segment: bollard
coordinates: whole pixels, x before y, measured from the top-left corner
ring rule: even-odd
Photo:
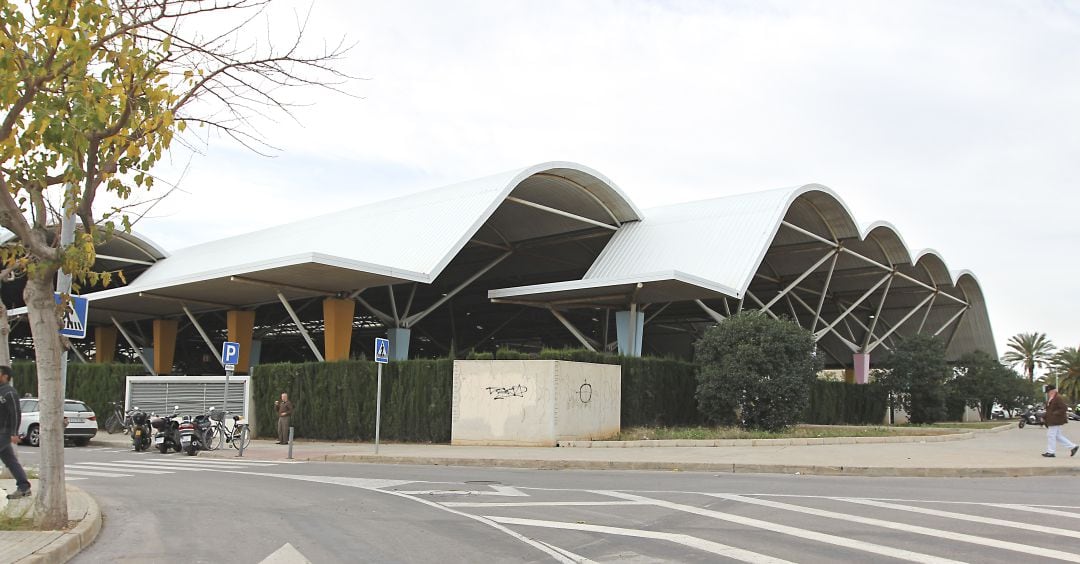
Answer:
[[[244,448],[244,444],[241,440],[240,445],[238,451],[237,457],[243,457]]]
[[[289,428],[288,449],[288,454],[287,459],[292,460],[293,458],[293,445],[294,431],[294,427],[290,426]]]

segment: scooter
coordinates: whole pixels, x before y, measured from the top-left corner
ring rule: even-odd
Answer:
[[[212,443],[212,435],[211,424],[209,416],[205,414],[194,416],[185,416],[179,426],[180,440],[182,449],[187,455],[192,456],[196,455],[199,450],[209,450]]]
[[[174,410],[172,414],[166,415],[159,418],[152,419],[151,425],[157,430],[154,440],[154,444],[161,454],[166,454],[171,447],[177,452],[181,452],[181,448],[179,428],[179,422],[177,421],[179,406],[174,406]]]
[[[1074,409],[1067,412],[1068,419],[1074,421],[1080,421],[1080,403],[1074,407]]]
[[[1043,426],[1044,422],[1045,410],[1042,406],[1036,407],[1032,405],[1028,405],[1024,412],[1020,414],[1019,428],[1023,428],[1027,425],[1036,425]]]
[[[149,448],[151,444],[151,434],[150,417],[146,412],[142,411],[137,407],[134,407],[128,415],[131,420],[131,433],[133,450],[137,452],[143,451]]]

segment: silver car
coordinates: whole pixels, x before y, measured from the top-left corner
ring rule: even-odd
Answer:
[[[76,446],[86,446],[97,433],[97,421],[96,414],[83,402],[76,400],[64,400],[64,410],[65,428],[64,435],[66,440],[70,438]],[[40,445],[40,415],[38,398],[20,398],[20,407],[22,416],[18,434],[22,439],[23,443],[36,447]]]

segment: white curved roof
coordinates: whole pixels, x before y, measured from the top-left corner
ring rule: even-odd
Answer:
[[[87,295],[94,302],[146,292],[183,288],[187,293],[197,285],[239,276],[262,276],[287,287],[291,284],[330,292],[407,281],[431,283],[516,188],[528,181],[533,191],[541,191],[546,205],[573,209],[584,202],[606,213],[594,219],[615,224],[640,220],[640,212],[616,186],[600,173],[582,165],[566,162],[548,162],[454,185],[416,193],[181,249],[154,265],[128,286]],[[237,304],[244,303],[234,290],[207,287],[202,297],[185,293],[186,298]],[[543,190],[555,181],[574,187],[566,190]],[[520,227],[536,230],[536,225],[524,225]]]

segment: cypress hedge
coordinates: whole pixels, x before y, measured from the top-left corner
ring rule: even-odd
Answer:
[[[257,366],[252,379],[257,436],[276,436],[276,418],[273,405],[283,391],[288,393],[295,406],[292,423],[298,436],[324,440],[372,440],[374,435],[376,379],[376,365],[369,361],[342,361],[329,363],[271,364]],[[496,352],[473,355],[470,359],[538,359],[617,364],[622,365],[622,425],[626,427],[642,425],[686,425],[701,423],[694,396],[696,381],[694,364],[670,359],[625,357],[582,350],[546,350],[536,355],[501,350]],[[453,373],[453,361],[449,359],[412,360],[389,363],[384,368],[381,437],[395,441],[445,443],[450,441]]]
[[[886,412],[888,399],[887,391],[877,383],[859,384],[832,381],[816,380],[811,385],[810,402],[802,418],[804,422],[814,424],[882,424]]]
[[[69,363],[66,387],[66,398],[82,400],[96,413],[99,427],[103,425],[111,412],[110,401],[124,401],[126,376],[145,374],[145,369],[142,365],[123,364]],[[16,389],[21,395],[29,394],[36,397],[38,392],[36,363],[28,361],[17,361],[12,364],[13,382]]]

